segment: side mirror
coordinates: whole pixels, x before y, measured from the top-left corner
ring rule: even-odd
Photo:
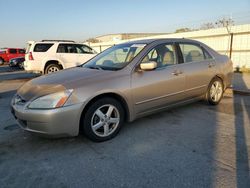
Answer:
[[[152,70],[153,70],[157,67],[157,63],[154,61],[150,61],[148,62],[144,62],[140,64],[140,69],[143,70],[147,71]]]

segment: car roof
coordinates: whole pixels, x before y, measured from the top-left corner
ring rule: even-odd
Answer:
[[[149,44],[155,42],[193,42],[197,43],[198,41],[193,40],[184,38],[160,38],[158,39],[148,39],[140,40],[130,41],[127,43],[140,44]]]

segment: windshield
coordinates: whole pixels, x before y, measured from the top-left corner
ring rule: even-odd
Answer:
[[[82,67],[95,69],[110,70],[119,70],[123,68],[131,62],[134,58],[146,45],[147,44],[138,44],[129,43],[125,44],[120,44],[112,47],[106,50],[95,57],[85,64]]]

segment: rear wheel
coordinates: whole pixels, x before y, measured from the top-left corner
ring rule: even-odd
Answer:
[[[124,122],[124,111],[120,103],[116,100],[112,98],[102,98],[93,103],[88,109],[85,114],[82,127],[85,135],[90,139],[93,141],[100,142],[105,141],[111,139],[117,135],[121,128]]]
[[[216,77],[217,78],[215,78],[210,82],[207,92],[206,96],[206,100],[207,100],[209,104],[214,105],[218,105],[221,100],[223,96],[224,90],[224,88],[223,83],[221,79]]]
[[[51,64],[49,65],[45,68],[45,72],[43,73],[48,74],[60,71],[61,69],[61,67],[59,65],[55,64]]]
[[[4,63],[4,61],[1,57],[0,59],[0,65],[3,65]]]

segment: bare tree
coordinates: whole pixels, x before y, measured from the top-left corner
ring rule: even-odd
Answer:
[[[205,23],[201,25],[200,29],[205,29],[203,30],[210,29],[215,28],[215,27],[214,23],[210,22],[206,23]]]
[[[215,22],[215,25],[218,27],[228,27],[234,25],[234,22],[232,18],[223,18]]]

